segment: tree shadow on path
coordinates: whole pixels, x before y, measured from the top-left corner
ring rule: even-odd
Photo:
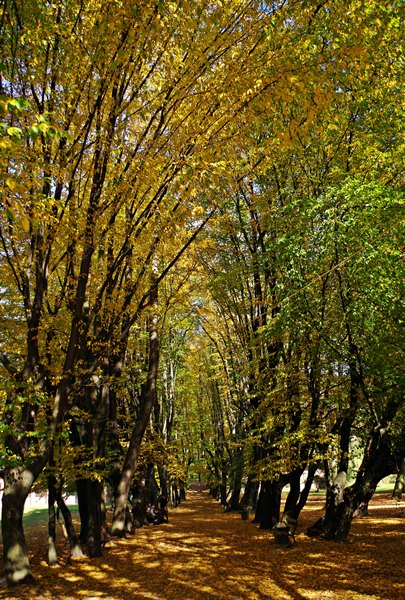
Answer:
[[[405,596],[404,575],[400,562],[405,538],[392,507],[382,509],[381,515],[353,523],[352,541],[346,545],[311,539],[304,535],[305,518],[311,523],[318,515],[322,502],[312,503],[307,510],[307,516],[302,518],[296,547],[286,550],[275,545],[271,532],[259,529],[249,521],[242,521],[239,514],[224,513],[220,505],[205,492],[190,491],[186,502],[171,512],[169,524],[144,527],[128,538],[111,542],[102,558],[75,562],[71,565],[49,568],[43,559],[46,555],[46,527],[27,536],[34,551],[32,558],[33,570],[38,582],[35,589],[6,590],[0,593],[0,598],[28,598],[64,600],[84,598],[88,600],[99,598],[117,600],[134,598],[156,600],[211,600],[260,599],[269,598],[277,600],[340,599],[394,600]],[[392,558],[387,562],[387,552]]]

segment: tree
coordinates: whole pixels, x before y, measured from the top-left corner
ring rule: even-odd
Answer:
[[[286,260],[280,267],[274,253],[291,221],[276,216],[292,199],[305,202],[305,217],[318,221],[306,208],[342,185],[351,171],[395,188],[401,166],[401,144],[396,136],[401,116],[399,58],[401,49],[397,3],[338,6],[327,3],[195,2],[141,3],[134,0],[124,7],[118,0],[50,4],[41,0],[4,3],[1,15],[3,58],[1,69],[1,168],[4,178],[1,201],[2,283],[6,298],[0,308],[6,334],[0,355],[5,393],[2,398],[5,490],[2,516],[5,574],[9,583],[32,580],[22,525],[22,512],[26,496],[47,463],[65,420],[70,418],[71,434],[89,462],[81,481],[82,538],[90,555],[101,554],[101,497],[103,477],[110,466],[107,448],[114,446],[116,468],[119,454],[117,407],[123,389],[126,357],[137,344],[137,332],[149,331],[149,345],[143,370],[131,385],[141,390],[131,429],[130,448],[120,475],[114,529],[119,535],[123,532],[126,502],[142,438],[155,401],[159,359],[157,290],[199,234],[232,197],[229,215],[223,218],[228,240],[211,264],[232,265],[238,282],[218,278],[212,289],[223,321],[222,334],[227,353],[211,335],[223,372],[224,389],[210,381],[219,438],[225,438],[230,399],[249,412],[250,423],[237,416],[238,431],[254,429],[253,463],[262,467],[282,455],[283,442],[304,427],[305,419],[297,410],[296,376],[310,361],[322,378],[312,390],[330,389],[322,368],[336,349],[303,325],[305,339],[311,345],[302,352],[301,333],[287,336],[279,305],[287,300],[288,267],[297,247],[286,238]],[[305,265],[293,260],[294,270],[302,277],[320,277],[328,289],[331,282],[310,266],[328,261],[333,277],[333,300],[321,297],[328,322],[343,316],[335,334],[363,338],[359,329],[365,312],[350,295],[361,279],[355,269],[342,269],[354,238],[346,245],[333,228],[342,215],[333,215],[323,230],[329,254],[318,252],[315,229],[309,237]],[[382,422],[395,420],[399,408],[397,396],[380,403],[360,367],[365,360],[375,374],[378,361],[367,345],[364,354],[356,344],[337,347],[339,368],[350,368],[338,380],[350,385],[353,417],[366,396]],[[355,422],[343,416],[347,435],[340,437],[342,458]],[[397,391],[394,352],[384,366]],[[314,308],[293,282],[309,322]],[[287,408],[280,419],[272,419],[278,396]],[[214,286],[226,291],[226,302],[220,302]],[[239,351],[232,354],[229,342],[236,337]],[[234,380],[225,369],[238,366]],[[382,393],[385,382],[372,383]],[[371,299],[374,287],[366,280]]]
[[[199,188],[214,189],[213,179],[225,171],[219,153],[240,162],[236,142],[253,98],[279,80],[274,69],[260,77],[270,44],[277,55],[296,39],[293,30],[276,26],[285,19],[284,6],[269,8],[258,3],[204,6],[197,3],[142,6],[134,1],[124,9],[117,1],[54,5],[34,0],[4,5],[2,15],[4,50],[1,91],[6,123],[2,130],[2,166],[7,182],[2,201],[2,265],[7,269],[7,289],[21,304],[18,315],[25,327],[16,363],[6,351],[1,356],[11,384],[5,407],[7,429],[6,446],[15,463],[4,470],[6,492],[3,508],[5,570],[9,583],[29,580],[31,576],[21,524],[21,516],[26,495],[51,455],[53,437],[77,400],[87,412],[95,401],[99,418],[108,415],[109,377],[117,375],[125,355],[128,333],[151,298],[150,268],[164,234],[186,220]],[[95,463],[104,453],[105,431],[89,423],[85,435]],[[90,555],[100,553],[99,518],[94,504],[94,525],[86,534]],[[98,498],[101,491],[99,478],[91,476],[87,485],[94,488],[91,498]],[[109,348],[110,340],[117,340],[117,348]],[[265,36],[266,24],[275,29]],[[173,248],[172,262],[180,250]],[[9,554],[14,545],[20,551]]]

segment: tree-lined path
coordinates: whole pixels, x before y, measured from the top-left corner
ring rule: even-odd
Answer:
[[[39,582],[38,596],[175,598],[314,597],[352,594],[381,598],[398,591],[386,570],[398,575],[399,522],[374,539],[371,521],[361,525],[361,546],[325,544],[326,539],[357,544],[358,522],[351,533],[352,518],[367,507],[381,481],[395,481],[395,498],[405,492],[405,340],[403,323],[405,288],[404,76],[404,4],[399,0],[296,0],[271,2],[264,0],[14,0],[0,3],[0,477],[3,570],[0,576],[10,586]],[[322,517],[310,520],[319,545],[307,538],[288,554],[276,550],[269,530],[282,519],[302,522],[310,489],[320,483],[327,492]],[[176,507],[189,481],[201,478],[222,507],[195,493],[167,527],[143,529],[132,538],[121,539],[143,523],[147,506],[162,496]],[[40,538],[23,528],[24,507],[31,493],[49,497],[48,527]],[[67,552],[56,539],[56,507],[64,516],[72,555],[89,557],[67,568],[51,569]],[[75,493],[80,516],[75,535],[63,498]],[[109,517],[113,545],[104,549],[106,492],[115,510]],[[238,511],[250,507],[260,530],[241,520]],[[282,514],[280,504],[287,486],[289,491]]]
[[[134,598],[154,600],[183,599],[249,599],[300,600],[317,599],[398,600],[405,596],[404,569],[399,562],[404,549],[403,504],[396,504],[386,495],[379,494],[374,498],[368,518],[354,520],[351,543],[343,544],[311,539],[304,534],[304,528],[322,512],[322,498],[310,500],[302,516],[295,549],[287,550],[276,546],[270,532],[258,528],[250,522],[242,521],[238,513],[224,514],[222,507],[204,491],[193,490],[188,493],[187,501],[171,512],[169,525],[144,527],[128,538],[112,542],[107,546],[103,557],[91,560],[86,559],[51,569],[46,564],[46,528],[27,532],[28,538],[38,537],[33,547],[32,563],[38,576],[35,591],[27,586],[1,591],[0,597],[10,600],[20,598],[55,599],[66,600],[106,598],[113,600]]]

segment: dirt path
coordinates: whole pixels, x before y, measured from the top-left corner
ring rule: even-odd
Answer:
[[[38,583],[34,589],[1,590],[0,597],[10,600],[20,598],[67,600],[104,598],[109,600],[136,599],[160,600],[257,599],[268,598],[276,600],[341,600],[403,600],[405,596],[405,574],[403,563],[405,546],[404,509],[381,497],[378,504],[371,508],[369,517],[354,521],[351,541],[346,545],[310,539],[302,531],[319,513],[322,504],[311,500],[298,529],[297,546],[290,550],[275,546],[271,533],[259,529],[250,522],[242,521],[239,514],[224,514],[220,505],[204,492],[190,491],[186,502],[171,512],[169,524],[145,527],[129,538],[111,543],[102,558],[49,568],[43,559],[46,555],[46,526],[26,534],[33,552],[31,564]]]

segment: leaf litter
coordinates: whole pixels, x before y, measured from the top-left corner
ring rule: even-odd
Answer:
[[[191,490],[185,502],[170,512],[169,524],[145,526],[124,539],[113,539],[107,543],[102,557],[94,559],[84,558],[67,562],[67,548],[60,531],[58,542],[59,567],[49,567],[46,562],[47,550],[47,523],[26,528],[26,534],[33,573],[37,582],[34,587],[24,586],[0,590],[0,597],[9,600],[19,599],[54,600],[142,599],[147,600],[230,600],[241,599],[258,600],[267,598],[275,600],[400,600],[405,598],[405,572],[403,560],[405,548],[405,503],[392,500],[389,494],[377,494],[370,505],[368,516],[353,520],[349,543],[339,543],[310,538],[304,532],[322,513],[324,497],[311,497],[301,515],[296,535],[297,544],[291,549],[276,546],[271,532],[259,528],[249,520],[242,520],[238,513],[224,513],[221,505],[202,490]]]

